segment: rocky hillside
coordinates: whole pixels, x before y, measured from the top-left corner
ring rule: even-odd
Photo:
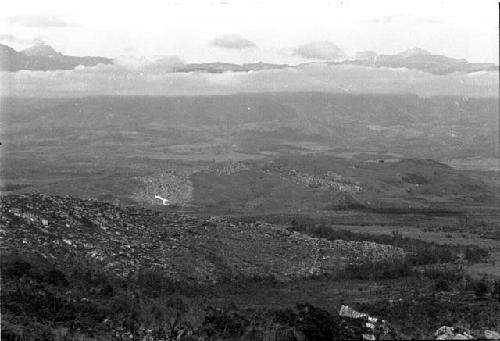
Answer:
[[[174,281],[202,284],[215,283],[221,279],[243,278],[272,278],[281,281],[338,271],[349,264],[403,257],[403,251],[395,247],[368,242],[330,241],[290,231],[282,227],[264,223],[234,224],[222,218],[205,219],[176,214],[163,214],[142,208],[130,207],[124,208],[106,203],[37,194],[2,197],[2,216],[1,221],[2,253],[18,252],[39,254],[62,269],[77,261],[83,261],[94,264],[123,278],[135,275],[139,270],[154,269]]]
[[[404,254],[401,248],[364,241],[359,242],[317,238],[288,230],[275,224],[240,222],[226,218],[199,218],[130,206],[122,207],[103,202],[37,194],[1,196],[0,232],[2,289],[2,339],[11,340],[156,340],[269,340],[273,341],[364,340],[438,337],[443,332],[477,337],[498,335],[498,294],[477,291],[483,281],[461,280],[453,270],[444,272],[412,270],[393,272],[374,282],[377,267],[402,258]],[[230,174],[244,169],[235,165],[219,169],[221,174]],[[471,333],[454,326],[463,321],[471,322]],[[317,275],[333,273],[348,274],[348,269],[355,270],[351,277]],[[434,286],[450,292],[435,295]],[[471,292],[471,288],[483,298],[479,302]],[[352,302],[356,310],[343,305]],[[370,275],[370,282],[359,280]]]

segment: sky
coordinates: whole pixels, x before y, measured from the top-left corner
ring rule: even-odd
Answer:
[[[293,64],[316,60],[353,58],[357,51],[372,50],[382,54],[391,54],[415,47],[457,58],[465,58],[471,62],[498,62],[498,4],[496,0],[467,1],[461,0],[422,0],[418,1],[396,0],[318,0],[310,1],[288,0],[167,0],[160,1],[144,0],[138,1],[92,0],[80,1],[58,0],[17,0],[3,2],[0,17],[0,42],[18,49],[25,48],[38,41],[44,41],[59,51],[71,55],[94,55],[110,57],[127,56],[154,58],[161,56],[177,56],[185,62],[209,62],[218,61],[239,63],[260,61]]]

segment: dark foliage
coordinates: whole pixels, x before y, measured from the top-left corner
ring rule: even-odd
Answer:
[[[489,256],[488,250],[475,246],[466,246],[444,245],[417,239],[403,237],[401,233],[395,232],[391,235],[383,234],[376,234],[353,232],[349,230],[337,230],[323,224],[317,224],[312,220],[301,222],[293,220],[290,228],[294,231],[305,233],[318,237],[334,240],[361,241],[368,241],[400,247],[409,253],[406,260],[410,266],[414,266],[439,263],[447,263],[455,261],[461,254],[468,261],[473,263],[483,261]]]
[[[304,334],[307,340],[351,340],[362,339],[362,334],[369,332],[364,326],[362,320],[348,319],[341,318],[338,316],[333,316],[325,310],[315,307],[309,304],[299,304],[297,307],[298,312],[296,313],[290,310],[279,313],[275,321],[292,326]]]
[[[482,279],[475,283],[474,284],[474,294],[479,298],[484,298],[489,294],[491,293],[491,289],[489,281],[485,278],[482,278]]]
[[[456,325],[466,325],[471,326],[480,331],[486,329],[496,330],[500,327],[499,323],[500,307],[497,302],[490,300],[478,301],[474,303],[469,300],[465,291],[454,295],[449,294],[445,295],[417,295],[406,297],[402,301],[393,302],[382,300],[370,303],[357,304],[358,310],[386,319],[392,323],[398,334],[403,335],[411,336],[412,339],[429,339],[433,337],[433,332],[443,325],[451,326]]]

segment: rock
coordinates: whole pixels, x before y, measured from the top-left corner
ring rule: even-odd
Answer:
[[[474,339],[469,330],[465,328],[461,327],[456,327],[442,326],[435,332],[434,337],[435,340],[463,340]]]
[[[346,305],[342,305],[339,311],[339,316],[346,317],[350,318],[364,321],[363,325],[368,332],[363,334],[362,335],[363,340],[391,339],[395,338],[395,334],[390,326],[387,321],[370,316],[365,313],[361,313],[353,309]]]
[[[489,330],[485,330],[484,333],[484,338],[488,340],[500,340],[500,333],[499,333],[495,331]]]
[[[339,315],[342,316],[359,319],[360,318],[364,318],[369,321],[369,322],[373,327],[373,323],[375,323],[379,320],[376,318],[370,317],[369,315],[364,313],[360,313],[346,305],[342,305],[339,312]]]

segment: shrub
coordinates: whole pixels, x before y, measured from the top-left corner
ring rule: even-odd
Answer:
[[[484,278],[477,282],[474,289],[474,294],[479,298],[485,298],[490,292],[490,286],[486,278]]]
[[[435,289],[438,291],[450,291],[451,287],[450,282],[446,280],[442,279],[439,279],[435,284]]]
[[[50,284],[60,286],[67,286],[68,284],[66,277],[63,272],[54,269],[47,272],[43,277],[44,281]]]
[[[158,297],[176,293],[192,296],[198,291],[195,287],[188,283],[180,281],[173,280],[161,272],[154,269],[146,269],[139,270],[138,274],[136,284],[143,292],[152,297]]]
[[[474,263],[480,262],[486,260],[489,256],[489,251],[485,249],[479,247],[475,247],[471,246],[472,247],[467,247],[465,250],[464,258],[468,261]]]
[[[348,279],[367,280],[376,280],[391,279],[409,276],[412,272],[411,268],[405,260],[393,259],[377,262],[366,261],[366,262],[359,264],[350,264],[346,266],[346,268],[339,272],[335,277],[342,280]]]
[[[500,301],[500,280],[496,280],[494,283],[492,293],[492,297]]]
[[[31,269],[31,264],[25,261],[17,259],[14,259],[14,260],[10,262],[2,263],[2,274],[7,277],[14,278],[20,278],[21,276],[29,274],[29,273]]]

